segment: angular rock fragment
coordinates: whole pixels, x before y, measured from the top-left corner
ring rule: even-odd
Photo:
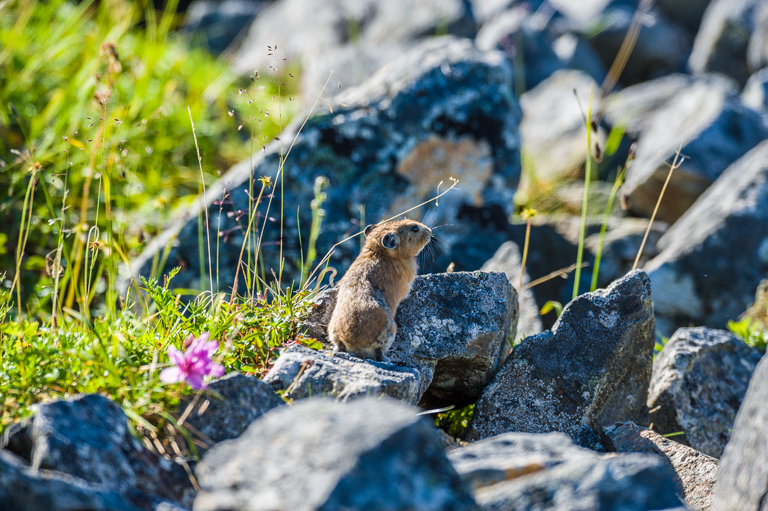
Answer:
[[[701,453],[690,447],[666,438],[651,430],[640,427],[630,422],[626,422],[603,428],[603,433],[608,438],[609,450],[621,453],[648,453],[658,455],[673,471],[675,475],[674,479],[677,495],[692,509],[698,511],[705,511],[710,509],[717,479],[718,465],[718,460]]]
[[[673,172],[657,214],[657,219],[673,224],[725,170],[731,164],[768,136],[768,129],[760,115],[743,104],[733,81],[719,75],[706,75],[697,78],[665,102],[663,106],[643,121],[643,133],[637,143],[636,158],[629,169],[622,189],[627,198],[630,210],[639,216],[650,217],[655,207],[677,150],[685,157],[681,165]]]
[[[757,287],[768,271],[768,208],[760,205],[768,204],[768,142],[763,142],[728,168],[713,186],[704,193],[690,210],[661,237],[658,243],[661,253],[644,266],[653,283],[654,305],[658,330],[668,337],[678,328],[693,324],[723,329],[729,319],[735,319],[746,310],[753,298]]]
[[[609,288],[580,296],[567,305],[552,330],[528,338],[515,348],[475,406],[474,415],[465,433],[466,440],[478,440],[509,431],[540,433],[561,431],[576,439],[584,434],[583,427],[594,428],[618,421],[632,420],[644,424],[649,422],[645,403],[651,372],[652,351],[655,339],[650,281],[643,271],[634,271],[612,284]]]
[[[273,410],[255,422],[239,439],[220,443],[207,453],[196,470],[202,491],[195,501],[195,511],[318,510],[364,509],[369,510],[475,510],[476,506],[468,488],[447,459],[441,442],[433,427],[417,415],[418,409],[387,399],[369,398],[340,403],[320,398]]]
[[[421,395],[419,391],[419,372],[415,369],[359,358],[347,353],[337,353],[325,350],[318,351],[299,345],[294,345],[284,350],[263,380],[277,390],[286,390],[285,396],[294,399],[299,399],[315,396],[332,397],[341,401],[368,396],[377,397],[384,395],[410,403],[417,404]]]
[[[654,430],[663,434],[684,432],[684,436],[674,438],[711,457],[719,458],[729,438],[735,417],[748,386],[754,369],[761,357],[760,353],[729,332],[702,327],[678,329],[655,359],[648,398],[648,405]]]
[[[757,110],[765,110],[768,106],[768,68],[765,68],[752,75],[748,80],[742,92],[741,97],[745,105]]]
[[[20,437],[10,442],[9,446],[28,446],[31,450],[14,452],[30,463],[32,470],[44,469],[61,472],[98,486],[101,490],[119,495],[139,508],[150,509],[162,500],[170,500],[190,508],[195,492],[187,474],[182,466],[152,453],[130,434],[126,416],[116,404],[107,398],[97,394],[90,394],[70,399],[55,401],[38,406],[34,416],[14,434]]]
[[[601,455],[574,445],[566,435],[557,433],[541,434],[519,433],[505,433],[453,450],[448,456],[460,474],[473,485],[476,499],[483,510],[582,510],[586,511],[641,510],[658,510],[681,505],[676,495],[671,471],[659,458],[645,454]]]
[[[726,446],[721,461],[712,509],[719,511],[764,511],[766,507],[768,491],[768,430],[768,357],[764,357],[757,366],[744,399],[735,419],[730,441]]]

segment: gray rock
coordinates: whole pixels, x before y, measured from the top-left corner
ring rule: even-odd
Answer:
[[[768,105],[768,68],[764,68],[751,76],[748,80],[741,94],[741,98],[745,105],[757,110],[764,110]]]
[[[763,142],[731,166],[659,240],[660,254],[645,265],[653,285],[654,303],[658,328],[663,335],[669,336],[678,328],[694,324],[723,329],[729,319],[735,320],[749,306],[757,287],[768,271],[768,209],[764,206],[768,201],[768,142]]]
[[[690,207],[707,187],[732,163],[768,136],[768,129],[759,114],[742,104],[732,80],[720,76],[706,75],[696,79],[686,88],[668,100],[665,105],[650,117],[637,145],[636,158],[629,169],[622,189],[628,200],[630,210],[640,216],[651,217],[676,151],[682,145],[681,153],[687,157],[680,167],[674,170],[656,218],[672,224]]]
[[[368,396],[375,397],[385,395],[413,404],[417,404],[421,396],[419,389],[420,375],[416,369],[359,358],[347,353],[336,353],[324,350],[318,351],[299,345],[293,345],[282,352],[272,368],[264,378],[264,382],[271,385],[277,390],[291,390],[284,395],[295,400],[315,396],[332,397],[342,401]]]
[[[504,273],[511,285],[517,292],[519,303],[519,316],[516,335],[514,341],[516,341],[544,331],[539,313],[539,309],[532,290],[524,287],[532,281],[526,271],[522,271],[522,258],[519,247],[513,241],[508,241],[501,245],[493,257],[484,263],[480,270],[486,272],[499,272]],[[521,270],[523,274],[523,290],[519,290],[520,284]]]
[[[374,510],[466,510],[477,509],[468,488],[447,460],[440,440],[433,427],[417,415],[418,409],[387,399],[361,399],[344,403],[318,398],[274,410],[255,422],[240,439],[220,443],[205,455],[196,472],[202,489],[195,502],[195,511],[279,510],[288,509],[297,511],[357,509]]]
[[[130,434],[126,416],[118,406],[109,399],[97,394],[90,394],[66,400],[61,400],[39,405],[34,415],[16,434],[25,437],[27,441],[9,441],[9,447],[22,445],[31,446],[31,451],[14,453],[30,462],[32,471],[43,469],[62,472],[98,486],[105,491],[120,495],[134,505],[143,509],[152,509],[151,504],[166,500],[177,502],[190,508],[195,492],[184,468],[147,450],[140,441]]]
[[[268,411],[284,404],[283,400],[274,392],[270,386],[256,378],[236,373],[232,373],[211,383],[208,388],[213,392],[205,395],[191,411],[185,421],[214,442],[218,442],[240,436],[252,422]],[[180,409],[184,410],[188,403],[183,401]]]
[[[466,440],[477,440],[509,431],[540,433],[558,430],[584,442],[584,433],[613,422],[631,420],[646,425],[648,421],[646,401],[654,342],[653,304],[649,279],[643,271],[634,271],[612,284],[609,288],[580,296],[567,305],[552,330],[526,339],[515,348],[475,406],[474,415],[465,433]]]
[[[695,39],[688,63],[689,69],[694,73],[721,73],[736,79],[742,86],[751,74],[747,61],[747,52],[751,36],[757,27],[758,9],[763,0],[712,0],[706,11]]]
[[[638,426],[630,422],[603,428],[603,432],[609,440],[610,449],[620,453],[647,453],[656,454],[675,473],[674,480],[677,494],[692,510],[703,511],[709,510],[714,493],[718,469],[718,460],[697,451],[687,446],[666,438],[653,431]]]
[[[606,510],[654,510],[681,505],[676,495],[671,472],[659,458],[644,454],[630,454],[601,456],[591,451],[575,446],[566,435],[556,433],[544,434],[506,433],[456,449],[448,455],[459,473],[473,485],[476,499],[483,510]]]
[[[453,261],[457,270],[480,267],[505,239],[506,218],[512,211],[512,199],[520,174],[518,122],[521,114],[510,89],[511,71],[501,53],[481,53],[468,41],[444,36],[418,45],[360,87],[337,99],[348,105],[309,119],[284,166],[284,232],[297,233],[297,207],[304,237],[303,246],[307,246],[315,179],[326,175],[329,181],[322,230],[317,243],[318,254],[326,254],[335,243],[358,231],[360,206],[364,206],[367,221],[384,220],[434,196],[439,183],[444,191],[453,177],[460,180],[460,187],[445,195],[426,221],[443,226],[437,233],[442,243],[442,254],[434,262],[424,261],[424,269],[445,268]],[[218,232],[226,233],[218,241],[218,276],[223,290],[232,285],[247,223],[248,197],[247,192],[249,176],[273,175],[279,164],[279,145],[274,145],[266,153],[255,156],[252,173],[247,162],[233,168],[206,192],[211,238],[216,240]],[[174,225],[153,240],[132,265],[137,273],[148,276],[153,256],[173,243],[163,273],[181,264],[187,269],[177,275],[172,284],[187,288],[205,288],[200,281],[197,216],[204,204],[201,196]],[[267,222],[260,253],[267,274],[278,267],[280,222]],[[297,234],[283,237],[283,283],[298,278],[301,248]],[[358,238],[337,246],[328,264],[343,273],[360,250]],[[220,207],[219,202],[226,190],[229,199]],[[301,118],[286,133],[296,133]],[[207,246],[204,242],[204,259],[208,259]],[[418,210],[409,215],[422,218]],[[270,215],[278,216],[273,206]],[[283,134],[285,141],[294,136]]]
[[[754,31],[751,35],[747,51],[747,63],[749,71],[753,73],[768,66],[768,4],[759,1],[756,7],[754,26]]]
[[[517,296],[505,276],[501,273],[467,272],[425,275],[416,277],[409,295],[400,303],[395,319],[399,329],[388,355],[394,364],[416,369],[419,380],[416,401],[423,396],[425,403],[431,406],[454,404],[458,407],[474,402],[492,378],[509,351],[509,339],[514,337],[518,313]],[[308,334],[330,347],[325,328],[333,311],[337,289],[333,288],[318,297],[319,303],[306,323]],[[388,364],[376,364],[375,367],[392,367]]]
[[[718,511],[762,511],[766,509],[766,494],[768,494],[768,466],[765,462],[768,457],[768,433],[766,429],[768,422],[768,357],[764,357],[757,366],[744,399],[735,420],[731,437],[722,456],[715,494],[711,508]]]
[[[207,48],[214,54],[219,54],[225,51],[250,24],[255,17],[269,3],[264,0],[226,0],[222,1],[202,0],[195,0],[190,5],[186,12],[183,29],[192,35],[193,40],[200,39]]]
[[[655,430],[663,434],[685,432],[684,442],[703,453],[716,458],[720,457],[729,438],[733,423],[755,367],[761,358],[761,353],[727,331],[698,327],[678,329],[654,360],[652,377],[648,398],[651,420]]]

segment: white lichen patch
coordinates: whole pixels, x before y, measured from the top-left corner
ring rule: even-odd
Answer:
[[[604,310],[600,312],[598,318],[599,322],[606,328],[613,328],[617,323],[620,319],[620,315],[618,311],[613,311],[609,312]]]

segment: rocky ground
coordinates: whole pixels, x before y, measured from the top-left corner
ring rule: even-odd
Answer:
[[[431,197],[453,177],[461,183],[428,210],[408,214],[436,227],[442,251],[423,268],[397,315],[398,333],[387,364],[330,352],[325,327],[335,302],[335,288],[321,294],[305,328],[326,346],[321,350],[288,346],[263,380],[235,374],[217,381],[187,422],[211,442],[197,465],[159,457],[131,435],[126,415],[110,401],[96,394],[40,405],[33,417],[8,429],[0,450],[0,501],[8,510],[455,510],[765,510],[768,492],[768,360],[724,328],[749,307],[768,268],[768,4],[763,0],[610,1],[422,0],[282,0],[270,1],[197,2],[189,11],[188,30],[205,31],[243,73],[267,67],[266,45],[278,45],[285,57],[301,64],[302,102],[313,104],[332,67],[344,88],[323,94],[329,105],[309,117],[284,165],[285,211],[285,231],[308,233],[315,180],[328,179],[319,254],[358,229],[361,205],[369,222],[387,218]],[[198,213],[208,208],[211,235],[221,232],[218,263],[220,282],[233,282],[243,238],[240,212],[248,208],[248,179],[274,174],[279,164],[279,143],[226,173],[131,265],[144,276],[155,257],[170,247],[165,271],[183,265],[173,284],[200,289],[198,253]],[[526,285],[575,263],[581,194],[587,147],[582,111],[591,96],[595,139],[603,154],[592,189],[601,214],[617,167],[623,165],[634,142],[634,158],[606,228],[598,290],[587,294],[589,279],[582,277],[581,295],[572,301],[573,277]],[[527,225],[515,216],[515,201],[545,191],[560,205],[559,213],[534,216],[525,268],[521,264]],[[459,440],[438,433],[423,410],[474,404],[473,417]],[[614,89],[600,88],[639,8],[644,11],[635,47]],[[670,180],[636,270],[630,271],[676,152],[684,157]],[[284,237],[285,278],[298,278],[299,237]],[[357,254],[358,239],[339,245],[329,262],[341,275]],[[587,222],[585,260],[591,267],[599,250],[601,217]],[[279,228],[268,223],[263,247],[266,264],[276,264]],[[566,304],[558,320],[538,313],[550,299]],[[283,140],[294,140],[304,118],[287,128]],[[660,337],[670,337],[659,354],[653,348]],[[620,144],[610,136],[625,133]]]

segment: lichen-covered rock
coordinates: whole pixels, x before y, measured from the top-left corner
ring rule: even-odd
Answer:
[[[678,329],[655,359],[648,400],[651,421],[655,430],[663,434],[684,432],[686,436],[676,438],[703,453],[716,458],[720,457],[729,438],[735,417],[748,386],[753,372],[762,355],[758,350],[749,346],[729,332],[702,327]]]
[[[754,372],[744,399],[735,419],[731,436],[721,459],[718,480],[711,509],[718,511],[765,511],[768,489],[768,420],[768,357],[763,357]]]
[[[692,80],[690,85],[678,91],[643,122],[645,128],[637,143],[636,157],[628,171],[622,190],[627,197],[630,210],[639,216],[650,217],[655,207],[676,152],[682,146],[681,152],[686,158],[673,173],[656,217],[668,223],[674,223],[725,170],[731,164],[768,136],[768,129],[760,115],[743,104],[733,80],[717,75],[705,75]]]
[[[151,509],[162,500],[169,500],[190,508],[195,494],[192,484],[183,467],[169,460],[160,457],[146,449],[141,442],[130,434],[127,417],[117,405],[107,398],[97,394],[90,394],[70,399],[55,401],[38,406],[34,416],[16,432],[8,445],[16,454],[30,463],[32,471],[43,469],[61,472],[95,485],[105,492],[114,492],[140,509]]]
[[[643,271],[634,271],[612,284],[609,288],[580,296],[567,305],[552,329],[525,340],[515,348],[475,406],[474,415],[465,433],[466,440],[478,440],[509,431],[540,433],[559,431],[581,440],[585,432],[582,427],[595,428],[614,422],[630,420],[648,424],[648,412],[645,404],[651,373],[652,354],[655,338],[650,280]]]
[[[264,378],[264,382],[277,390],[289,391],[283,395],[293,399],[299,399],[315,396],[332,397],[341,401],[368,396],[377,397],[384,395],[410,403],[417,404],[421,396],[419,389],[420,375],[416,369],[392,364],[359,358],[347,353],[337,353],[325,350],[318,351],[299,345],[293,345],[282,352],[270,371]]]
[[[416,46],[361,85],[336,99],[347,106],[332,105],[334,110],[309,118],[284,165],[284,204],[283,231],[283,257],[282,282],[299,279],[302,256],[296,214],[297,207],[306,248],[316,179],[327,176],[322,229],[316,245],[319,254],[326,254],[333,245],[362,228],[358,224],[362,205],[368,222],[384,220],[434,196],[439,185],[443,192],[455,177],[462,184],[440,199],[440,207],[432,209],[427,222],[440,225],[441,254],[434,262],[424,261],[425,269],[444,269],[453,261],[457,270],[478,268],[504,240],[504,231],[473,211],[498,210],[502,219],[512,212],[512,198],[520,176],[520,151],[518,125],[521,113],[511,90],[512,72],[501,52],[483,53],[475,49],[471,41],[444,36]],[[178,222],[155,238],[131,266],[139,274],[148,276],[153,256],[172,244],[163,273],[179,265],[185,267],[172,282],[183,288],[207,288],[200,280],[197,219],[202,207],[209,207],[210,239],[217,239],[217,254],[208,254],[207,242],[202,248],[204,260],[216,260],[221,291],[233,284],[247,224],[249,177],[274,176],[279,166],[280,146],[276,142],[264,153],[254,156],[254,170],[246,163],[236,166],[205,192],[206,204],[201,196]],[[267,220],[259,260],[268,275],[273,267],[277,274],[281,222]],[[357,237],[337,246],[328,264],[342,274],[360,250]],[[298,119],[282,137],[291,141],[303,119]],[[418,209],[409,216],[422,218]],[[265,213],[265,199],[258,212]],[[272,209],[269,217],[280,216]]]
[[[252,422],[271,409],[284,404],[283,400],[277,395],[270,386],[256,378],[236,373],[232,373],[209,384],[210,392],[200,399],[187,417],[186,422],[191,425],[214,442],[218,442],[240,436]],[[184,411],[188,401],[183,401],[181,406]]]
[[[505,433],[453,450],[448,456],[460,474],[473,485],[476,499],[483,510],[541,510],[572,511],[657,510],[681,505],[676,495],[671,472],[660,459],[645,454],[630,454],[602,456],[574,445],[567,436],[559,433],[540,434],[520,433]]]
[[[668,439],[653,431],[636,425],[630,422],[626,422],[603,428],[603,433],[607,437],[610,450],[621,453],[648,453],[655,454],[673,470],[675,475],[674,479],[677,495],[692,509],[696,511],[704,511],[709,510],[714,493],[718,469],[718,460],[699,452],[692,448]]]
[[[653,283],[654,305],[658,330],[668,337],[678,328],[693,324],[724,329],[728,320],[737,318],[749,305],[759,284],[768,271],[768,192],[768,142],[763,142],[733,164],[659,240],[660,254],[644,265]]]
[[[205,455],[197,470],[201,491],[195,502],[195,511],[350,510],[475,510],[476,506],[468,488],[447,459],[439,437],[432,426],[418,416],[418,409],[388,399],[371,398],[339,403],[326,399],[314,398],[295,405],[274,410],[255,422],[239,439],[220,443]]]
[[[407,297],[401,302],[395,318],[398,328],[395,340],[388,354],[393,364],[416,369],[419,380],[417,401],[421,396],[431,406],[455,405],[462,406],[474,402],[491,379],[509,351],[509,339],[514,338],[518,312],[517,295],[503,273],[456,272],[417,276]],[[330,348],[326,328],[335,304],[337,289],[333,288],[318,296],[315,310],[305,323],[309,335],[319,340]]]

